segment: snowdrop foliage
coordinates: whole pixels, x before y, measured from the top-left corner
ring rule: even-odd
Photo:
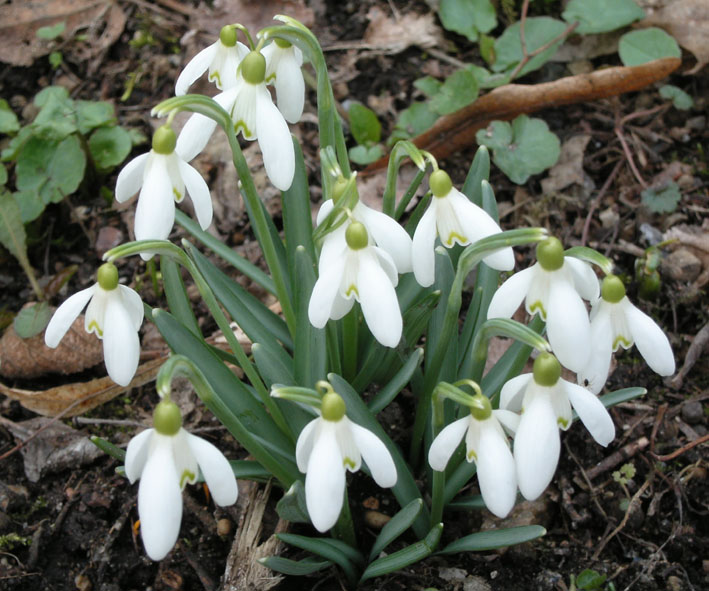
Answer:
[[[103,342],[104,359],[107,371],[112,380],[121,386],[127,386],[131,381],[137,369],[140,352],[138,332],[143,320],[143,304],[141,298],[134,290],[118,283],[118,271],[113,263],[106,263],[99,268],[97,275],[97,283],[71,296],[57,309],[45,330],[45,342],[48,347],[53,348],[57,347],[64,336],[83,309],[87,307],[85,318],[85,330],[89,333],[95,333]]]
[[[537,263],[527,269],[517,273],[507,280],[495,293],[488,309],[487,318],[510,318],[524,299],[528,314],[538,314],[545,320],[549,342],[556,356],[564,366],[576,372],[581,371],[588,361],[590,348],[586,344],[590,343],[591,331],[588,313],[582,299],[595,300],[599,293],[598,281],[593,270],[586,262],[564,255],[560,241],[553,237],[540,242],[537,248]]]
[[[236,502],[238,494],[237,483],[228,461],[214,445],[187,432],[182,426],[180,410],[174,402],[163,400],[157,406],[154,413],[154,428],[145,430],[133,438],[128,445],[125,461],[126,475],[132,484],[139,479],[138,506],[142,538],[147,554],[154,560],[162,560],[173,547],[179,534],[182,514],[182,490],[187,482],[194,484],[201,470],[216,505],[227,506]]]
[[[608,376],[612,353],[620,347],[627,349],[635,345],[651,369],[662,376],[672,375],[675,371],[675,361],[668,338],[654,321],[631,303],[625,294],[625,288],[621,280],[615,275],[609,275],[603,280],[601,296],[594,304],[591,315],[590,359],[578,374],[579,383],[584,384],[597,394],[602,388]]]
[[[116,198],[118,202],[124,202],[140,191],[135,217],[134,231],[137,240],[166,240],[174,226],[174,201],[181,202],[187,192],[191,197],[198,221],[203,230],[211,224],[213,212],[211,198],[208,186],[201,176],[175,149],[176,139],[174,131],[168,126],[161,126],[154,135],[151,151],[135,158],[124,167],[118,177],[116,187]],[[145,260],[152,258],[152,253],[141,253]]]
[[[541,353],[535,361],[533,373],[521,375],[508,381],[502,388],[499,408],[522,413],[514,437],[514,454],[519,490],[526,499],[533,500],[539,497],[550,483],[556,469],[560,453],[560,443],[559,428],[566,431],[572,423],[572,406],[594,439],[603,446],[607,446],[615,437],[615,427],[608,412],[599,399],[586,389],[561,378],[561,367],[553,354]]]
[[[322,397],[321,416],[308,423],[299,435],[296,447],[296,458],[299,470],[305,474],[305,492],[308,512],[313,524],[318,531],[325,532],[334,526],[342,510],[345,486],[345,471],[356,472],[364,459],[376,483],[383,488],[390,488],[397,483],[397,471],[390,453],[382,441],[370,431],[347,419],[345,402],[332,390]]]

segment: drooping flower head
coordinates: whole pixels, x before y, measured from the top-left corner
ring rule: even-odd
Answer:
[[[499,226],[484,210],[473,203],[463,194],[454,188],[448,174],[442,170],[437,170],[431,174],[429,182],[433,197],[428,208],[417,225],[413,238],[412,257],[414,274],[419,284],[426,287],[434,283],[435,273],[435,256],[434,249],[436,237],[440,238],[441,243],[447,248],[451,248],[455,244],[468,245],[488,236],[502,232]],[[486,256],[483,260],[491,267],[498,270],[511,270],[514,266],[514,258],[512,248],[508,247]]]
[[[303,61],[302,51],[285,40],[276,37],[273,42],[263,48],[262,53],[266,61],[266,80],[268,84],[273,83],[275,87],[278,108],[288,122],[297,123],[301,118],[304,106],[305,92],[305,84],[301,68]]]
[[[587,309],[581,298],[594,301],[599,295],[599,282],[593,270],[586,262],[570,256],[564,256],[563,247],[557,238],[551,237],[540,242],[536,248],[537,264],[510,277],[494,294],[488,309],[488,318],[510,318],[524,299],[528,314],[539,314],[547,323],[546,329],[549,342],[556,356],[565,367],[577,372],[582,370],[589,358],[591,332]]]
[[[541,353],[535,361],[533,373],[520,375],[508,381],[502,388],[500,399],[500,408],[522,413],[514,438],[514,454],[519,490],[526,499],[533,500],[541,495],[553,478],[560,454],[560,441],[559,428],[566,431],[572,423],[572,406],[594,439],[603,446],[607,446],[615,437],[615,428],[609,413],[598,398],[586,389],[561,378],[561,366],[553,354]]]
[[[218,40],[195,55],[186,66],[176,81],[175,94],[179,96],[185,95],[188,89],[205,71],[209,70],[208,79],[216,84],[220,90],[227,90],[234,87],[237,81],[237,70],[240,63],[249,52],[249,48],[237,40],[237,29],[232,25],[226,25],[221,30]]]
[[[347,471],[356,472],[364,459],[376,483],[385,489],[394,486],[397,481],[396,467],[390,453],[382,441],[370,431],[351,421],[346,415],[345,401],[331,388],[323,397],[320,411],[321,415],[306,425],[298,438],[296,446],[296,459],[299,470],[305,474],[305,492],[307,509],[314,527],[323,533],[335,525],[342,509]]]
[[[118,177],[116,187],[116,200],[123,203],[140,190],[135,217],[134,229],[136,240],[166,240],[174,224],[175,210],[174,202],[181,202],[187,192],[191,197],[199,224],[204,231],[211,223],[213,212],[211,198],[208,186],[201,176],[176,150],[176,135],[168,124],[157,129],[153,137],[151,151],[135,158],[122,169]],[[141,257],[146,260],[154,256],[149,253],[141,253]]]
[[[319,275],[310,298],[308,313],[311,324],[317,328],[323,328],[329,319],[340,319],[348,313],[356,300],[360,303],[365,320],[374,337],[382,344],[389,347],[397,347],[402,335],[403,323],[395,288],[398,283],[397,267],[391,256],[384,250],[372,244],[367,227],[362,222],[349,220],[325,237],[319,263]]]
[[[629,349],[634,343],[652,370],[663,376],[673,375],[675,368],[675,362],[669,340],[660,327],[647,315],[634,306],[627,298],[625,288],[621,279],[614,275],[608,275],[603,280],[600,297],[593,305],[591,316],[591,354],[587,365],[582,368],[578,376],[579,384],[584,384],[596,394],[601,390],[608,376],[612,353],[620,348]]]
[[[476,463],[478,479],[483,500],[490,511],[498,517],[504,517],[508,515],[515,503],[517,487],[514,459],[501,423],[514,430],[517,424],[517,415],[505,409],[492,410],[489,399],[480,393],[474,397],[475,404],[470,406],[470,414],[446,426],[433,441],[429,449],[428,462],[434,470],[443,471],[463,438],[465,439],[467,461]]]
[[[215,503],[221,506],[231,505],[236,501],[238,494],[237,484],[229,462],[214,445],[189,433],[183,428],[180,410],[174,402],[162,400],[154,410],[154,428],[145,430],[133,438],[128,445],[125,461],[126,475],[132,484],[139,479],[138,506],[142,539],[147,553],[154,560],[161,560],[171,550],[178,538],[182,514],[182,490],[187,482],[195,483],[201,470]]]
[[[118,271],[113,263],[105,263],[99,269],[97,275],[97,283],[71,296],[56,310],[45,331],[45,344],[52,349],[56,347],[84,308],[88,305],[85,316],[85,330],[89,333],[95,333],[103,342],[104,359],[107,371],[112,380],[122,386],[127,386],[131,381],[138,366],[140,351],[140,345],[138,333],[143,319],[143,304],[141,298],[134,290],[118,283]]]
[[[239,64],[237,80],[235,85],[214,97],[215,101],[231,115],[236,134],[240,132],[246,140],[258,140],[262,152],[265,169],[270,180],[279,190],[287,190],[292,182],[295,169],[295,158],[291,135],[283,115],[273,103],[270,93],[266,86],[266,62],[262,53],[256,50],[248,53]],[[186,123],[177,141],[177,151],[187,160],[191,160],[204,149],[216,126],[216,121],[201,114],[194,114]]]

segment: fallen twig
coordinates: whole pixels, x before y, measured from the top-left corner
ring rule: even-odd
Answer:
[[[644,449],[649,445],[649,440],[643,436],[637,440],[629,443],[607,457],[592,468],[586,470],[586,474],[590,480],[615,467],[622,462],[632,457]]]

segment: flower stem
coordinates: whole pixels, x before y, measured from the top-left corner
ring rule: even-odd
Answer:
[[[431,510],[431,528],[442,521],[443,508],[444,502],[445,478],[445,471],[440,471],[434,470],[432,480],[432,489],[431,493],[432,497]],[[432,409],[433,439],[440,433],[444,423],[444,398],[438,394],[433,395]]]
[[[358,330],[359,313],[357,306],[354,306],[345,317],[343,321],[343,371],[345,379],[350,382],[354,379],[357,368]]]

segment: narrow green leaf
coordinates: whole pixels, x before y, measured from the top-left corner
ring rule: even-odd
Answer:
[[[320,560],[314,557],[307,557],[301,560],[297,561],[277,556],[272,556],[259,559],[260,563],[274,571],[290,576],[305,576],[319,571],[332,565],[334,563],[329,560]]]
[[[483,207],[482,198],[482,180],[489,181],[490,169],[490,159],[489,152],[486,146],[480,145],[475,155],[461,190],[476,206]]]
[[[310,552],[333,562],[342,568],[348,579],[352,582],[357,581],[357,570],[350,556],[344,552],[341,547],[333,543],[335,540],[323,538],[312,538],[300,535],[285,533],[280,533],[275,536],[286,543]]]
[[[310,523],[310,519],[306,503],[304,485],[301,480],[296,480],[277,503],[276,510],[280,518],[293,523]]]
[[[375,395],[368,403],[368,407],[372,413],[377,414],[392,402],[392,401],[410,380],[417,367],[419,367],[423,359],[423,349],[417,348],[412,353],[406,362],[391,380],[380,390]]]
[[[336,374],[330,373],[328,379],[334,389],[345,401],[347,408],[347,415],[351,420],[370,431],[384,443],[391,454],[397,469],[398,479],[396,485],[391,489],[401,507],[408,505],[412,501],[422,497],[408,465],[403,458],[399,449],[391,440],[358,394],[343,378]],[[423,537],[429,530],[429,519],[428,510],[424,507],[414,523],[413,528],[417,535]]]
[[[179,265],[170,257],[161,257],[160,262],[164,288],[170,310],[175,317],[192,332],[198,336],[202,335],[183,282]]]
[[[4,191],[0,191],[0,243],[16,258],[22,263],[29,265],[29,261],[27,257],[26,242],[26,236],[24,226],[22,222],[19,208],[12,195]]]
[[[91,436],[90,441],[105,453],[118,460],[124,463],[126,455],[126,451],[118,447],[106,440],[100,437],[96,436]]]
[[[316,261],[315,250],[312,238],[312,218],[308,176],[299,142],[294,137],[292,138],[295,154],[295,174],[290,188],[282,194],[282,209],[288,266],[291,271],[291,291],[295,293],[297,284],[301,279],[295,272],[295,252],[298,247],[304,248],[312,263]]]
[[[237,479],[250,480],[261,482],[266,482],[272,479],[273,475],[258,462],[251,460],[228,460],[234,474]]]
[[[423,499],[415,499],[394,515],[387,524],[386,523],[377,537],[371,549],[369,557],[370,562],[376,558],[385,548],[395,540],[411,526],[420,513],[423,506]]]
[[[472,510],[483,510],[487,508],[481,494],[470,496],[457,498],[448,504],[447,508],[455,510],[463,510],[467,511]]]
[[[458,539],[436,553],[438,555],[444,555],[462,552],[472,552],[487,551],[519,544],[533,540],[546,534],[546,529],[537,525],[530,525],[475,533]]]
[[[431,555],[438,543],[443,529],[443,524],[439,523],[433,527],[424,539],[408,547],[376,560],[369,565],[363,574],[360,580],[361,582],[375,577],[381,576],[402,569]]]
[[[630,387],[605,394],[598,397],[607,409],[618,404],[637,398],[646,394],[647,390],[641,387]]]
[[[268,388],[275,383],[278,384],[291,384],[295,383],[292,362],[288,363],[284,362],[283,357],[275,351],[282,350],[278,347],[273,348],[257,343],[253,343],[252,348],[252,353],[260,375]]]

